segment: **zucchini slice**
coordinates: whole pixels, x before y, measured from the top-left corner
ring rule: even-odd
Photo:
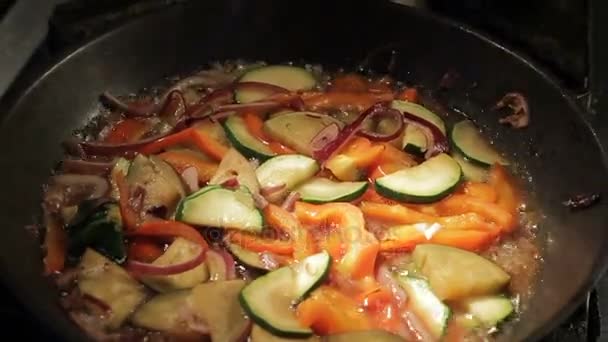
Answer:
[[[324,251],[305,258],[298,263],[280,268],[256,279],[243,289],[240,296],[241,305],[254,322],[275,335],[286,337],[307,337],[313,334],[311,329],[300,324],[292,308],[294,304],[305,297],[325,280],[329,272],[331,260],[328,252]]]
[[[446,196],[454,190],[460,182],[462,178],[462,172],[460,166],[453,158],[446,154],[442,153],[429,159],[422,163],[411,168],[401,170],[391,174],[378,178],[375,183],[376,189],[380,195],[397,200],[418,203],[427,203],[436,201]]]
[[[442,119],[436,114],[422,106],[412,102],[395,100],[391,102],[391,107],[400,111],[409,113],[427,121],[437,127],[441,132],[446,133],[445,125]],[[423,155],[427,148],[427,140],[425,134],[417,127],[413,125],[407,125],[405,131],[403,138],[402,147],[406,152],[418,155]]]
[[[270,148],[255,137],[249,132],[242,118],[236,115],[232,115],[226,119],[223,125],[224,128],[229,141],[241,154],[248,158],[255,158],[264,161],[276,155]]]
[[[463,173],[463,177],[467,180],[477,182],[483,182],[487,181],[488,177],[488,170],[485,168],[475,164],[471,162],[458,151],[454,150],[452,153],[452,157],[456,160],[461,167]]]
[[[328,115],[309,112],[291,112],[274,117],[264,122],[264,130],[272,139],[281,143],[293,149],[299,153],[309,156],[312,156],[312,151],[311,140],[322,130],[329,125],[336,124],[341,130],[344,124],[332,117]]]
[[[247,72],[240,77],[239,82],[259,82],[279,86],[288,90],[293,91],[309,90],[315,87],[317,82],[312,73],[302,68],[285,65],[270,65],[256,68]],[[273,93],[260,90],[237,90],[235,93],[235,100],[239,103],[247,103],[260,100],[268,96]]]
[[[283,155],[272,158],[265,162],[256,169],[257,178],[262,188],[277,186],[284,184],[285,186],[282,190],[272,194],[270,201],[278,201],[292,189],[304,181],[314,176],[319,171],[319,165],[315,160],[306,156],[294,154],[295,155]]]
[[[215,173],[208,182],[208,185],[218,185],[229,179],[236,177],[240,185],[245,186],[252,193],[258,193],[260,188],[254,167],[252,165],[247,159],[234,148],[230,148],[221,161]]]
[[[259,253],[247,250],[237,244],[225,242],[226,246],[235,257],[242,263],[248,266],[262,270],[270,271],[272,268],[261,260]]]
[[[445,332],[448,320],[451,312],[448,306],[443,303],[432,291],[427,281],[421,278],[410,276],[396,276],[400,285],[406,292],[408,300],[408,304],[414,314],[422,320],[425,326],[435,339],[439,340]]]
[[[482,297],[476,297],[465,300],[462,304],[467,313],[487,327],[494,327],[507,318],[513,313],[514,309],[513,303],[507,298],[503,296],[484,296]]]
[[[368,186],[368,182],[364,181],[358,182],[338,182],[325,178],[315,177],[297,187],[295,191],[299,193],[302,201],[313,203],[340,202],[349,202],[361,196],[366,190]]]
[[[472,121],[468,120],[464,120],[455,124],[450,135],[451,140],[456,149],[460,151],[466,158],[482,166],[488,167],[495,163],[505,165],[509,164],[494,148],[489,142],[481,133]]]
[[[229,228],[258,232],[262,230],[263,224],[263,216],[255,206],[251,193],[246,188],[242,186],[236,190],[228,189],[218,185],[212,185],[203,188],[187,197],[179,204],[175,218],[176,220],[196,225]]]

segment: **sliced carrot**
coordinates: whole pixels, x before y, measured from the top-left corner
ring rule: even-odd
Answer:
[[[228,235],[231,242],[251,251],[258,252],[270,252],[282,255],[292,255],[294,252],[294,247],[292,242],[273,239],[264,238],[260,236],[249,233],[237,231],[230,231]]]
[[[294,154],[297,152],[296,151],[276,141],[271,141],[268,146],[274,152],[278,154]]]
[[[521,195],[516,186],[515,182],[504,167],[500,164],[496,164],[490,169],[489,180],[489,184],[493,186],[497,194],[497,204],[512,215],[514,219],[512,220],[511,224],[504,227],[506,231],[512,231],[517,227],[516,216],[517,218],[518,209],[521,203]]]
[[[466,181],[463,186],[463,192],[468,195],[478,198],[481,200],[486,201],[492,203],[496,202],[497,198],[497,193],[494,187],[486,183],[474,182]]]
[[[341,333],[350,331],[367,330],[372,328],[372,324],[370,319],[359,307],[358,303],[354,300],[335,289],[327,286],[323,286],[313,292],[310,297],[299,304],[296,311],[298,319],[304,326],[312,328],[317,334],[322,335]]]
[[[411,87],[405,89],[400,93],[397,95],[397,99],[406,101],[410,102],[414,102],[414,103],[418,101],[418,92],[416,88]]]
[[[110,143],[124,143],[133,142],[139,139],[147,132],[149,128],[149,124],[145,122],[140,120],[126,118],[119,121],[112,125],[109,132],[105,137],[104,141]]]
[[[316,252],[316,247],[311,232],[303,228],[294,215],[278,206],[270,203],[264,210],[264,218],[266,223],[271,227],[280,231],[287,233],[294,242],[294,250],[293,254],[296,259],[301,259]]]
[[[366,92],[369,84],[368,80],[357,74],[350,73],[348,74],[340,75],[332,80],[328,91],[356,92]]]
[[[199,183],[204,183],[208,182],[217,170],[218,164],[204,160],[198,157],[193,153],[186,150],[182,151],[178,150],[169,150],[158,155],[161,158],[171,165],[180,173],[190,167],[194,167],[197,171]]]
[[[162,255],[164,251],[158,242],[152,241],[151,239],[141,238],[134,238],[129,246],[128,255],[129,259],[145,262],[152,262]]]
[[[454,194],[449,197],[439,202],[437,206],[442,215],[454,215],[467,213],[471,212],[476,213],[496,223],[503,229],[510,229],[507,227],[512,227],[516,218],[513,214],[497,204],[484,201],[472,196],[459,194]]]
[[[62,271],[64,267],[66,257],[67,245],[67,235],[60,222],[50,214],[46,212],[45,219],[46,231],[44,241],[44,246],[46,250],[46,254],[44,258],[45,273],[49,274]]]

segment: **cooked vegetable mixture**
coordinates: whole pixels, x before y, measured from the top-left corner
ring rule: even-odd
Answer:
[[[61,302],[74,320],[92,339],[115,340],[308,341],[474,341],[491,339],[513,321],[530,295],[531,283],[539,261],[533,233],[520,211],[523,197],[505,159],[471,121],[447,122],[444,114],[431,111],[422,92],[389,79],[342,72],[329,75],[316,66],[225,63],[178,80],[164,92],[120,98],[104,92],[102,114],[66,144],[66,156],[44,191],[44,265],[62,292]]]

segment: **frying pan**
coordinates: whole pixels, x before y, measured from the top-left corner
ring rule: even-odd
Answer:
[[[3,227],[0,242],[0,268],[3,280],[30,312],[45,326],[65,340],[83,340],[83,336],[58,305],[56,291],[42,275],[41,253],[37,242],[22,228],[37,219],[42,185],[62,153],[60,143],[94,116],[98,108],[98,95],[105,89],[119,94],[133,92],[147,86],[162,84],[164,77],[186,73],[210,61],[239,58],[275,62],[306,61],[332,68],[353,68],[376,48],[388,44],[396,51],[394,77],[433,90],[446,70],[457,70],[465,87],[441,94],[439,101],[466,113],[495,137],[496,144],[516,163],[516,168],[526,179],[542,214],[539,227],[544,262],[535,296],[512,330],[505,331],[504,340],[538,340],[569,315],[603,272],[608,250],[608,202],[604,201],[586,210],[571,212],[560,203],[572,194],[605,189],[608,181],[604,148],[573,99],[552,77],[521,55],[457,23],[387,2],[360,3],[338,1],[295,3],[284,1],[232,1],[209,0],[189,3],[143,17],[96,39],[58,60],[41,73],[25,73],[2,101],[0,180],[4,180],[0,194],[0,215]],[[519,91],[527,96],[531,110],[531,125],[525,129],[516,130],[497,124],[500,114],[488,109],[508,91]],[[383,51],[379,49],[366,65],[378,69],[382,67]]]

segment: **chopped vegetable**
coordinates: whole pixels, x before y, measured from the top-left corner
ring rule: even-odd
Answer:
[[[428,279],[434,293],[442,300],[452,300],[497,293],[501,289],[509,282],[510,276],[499,267],[490,261],[474,253],[456,248],[431,244],[423,244],[416,247],[413,254],[413,259],[418,269]]]
[[[263,161],[273,157],[277,154],[266,144],[259,140],[249,131],[243,118],[239,116],[230,116],[223,124],[227,137],[235,148],[244,155],[250,158],[256,158]]]
[[[496,163],[502,164],[504,165],[509,163],[501,156],[481,133],[472,121],[468,120],[464,120],[455,124],[451,132],[450,137],[454,146],[458,149],[460,153],[469,160],[482,166],[488,167]]]
[[[340,180],[345,181],[353,181],[360,180],[367,170],[379,157],[385,148],[383,145],[376,144],[372,144],[370,140],[360,137],[355,137],[349,141],[342,151],[332,157],[325,163],[325,167],[332,172],[333,175]]]
[[[121,267],[91,249],[87,249],[81,259],[78,269],[78,286],[81,293],[92,297],[108,306],[110,310],[105,318],[103,319],[104,325],[110,328],[118,328],[122,323],[136,308],[139,304],[143,302],[145,295],[144,287],[133,278]]]
[[[600,199],[600,194],[596,193],[589,194],[579,194],[572,197],[562,203],[566,206],[574,210],[584,209],[588,208],[597,203]]]
[[[317,84],[316,80],[312,74],[306,70],[298,67],[283,65],[272,65],[253,69],[245,73],[239,80],[239,82],[257,82],[275,85],[290,91],[300,91],[312,89]],[[247,103],[260,100],[271,94],[258,90],[237,90],[235,94],[236,101],[240,103]]]
[[[314,159],[301,155],[291,154],[289,155],[277,156],[265,162],[256,169],[256,175],[262,189],[270,189],[277,186],[277,191],[272,192],[266,196],[271,202],[277,202],[284,198],[293,188],[312,177],[318,172],[319,168],[317,163]]]
[[[203,322],[207,322],[212,341],[239,341],[249,334],[250,326],[250,322],[246,317],[239,303],[238,297],[245,285],[245,281],[239,279],[219,282],[211,282],[198,285],[192,290],[191,304],[194,308],[193,312],[201,318]]]
[[[215,163],[207,161],[200,157],[197,153],[186,149],[181,150],[173,150],[164,152],[158,155],[159,157],[168,163],[180,173],[182,173],[187,169],[192,167],[196,169],[198,181],[199,183],[203,184],[209,181],[216,172],[218,165]]]
[[[236,177],[237,183],[244,186],[253,194],[260,192],[260,185],[254,168],[250,162],[241,154],[236,150],[231,148],[225,155],[217,169],[216,172],[209,181],[209,185],[217,184],[221,184],[228,180]]]
[[[367,188],[368,184],[367,182],[336,182],[325,178],[317,177],[309,180],[297,187],[295,191],[299,193],[302,201],[313,203],[342,202],[346,202],[354,200],[361,196]]]

